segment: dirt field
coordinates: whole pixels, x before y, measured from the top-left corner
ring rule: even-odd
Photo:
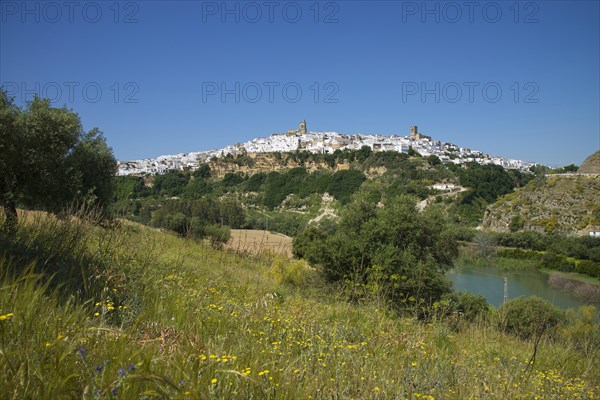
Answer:
[[[292,238],[282,234],[259,230],[231,229],[231,238],[225,247],[228,249],[256,254],[267,250],[274,253],[283,254],[291,258],[292,256]]]

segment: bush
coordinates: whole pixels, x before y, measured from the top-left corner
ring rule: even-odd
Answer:
[[[496,255],[499,257],[516,259],[527,260],[534,260],[541,261],[543,257],[541,254],[534,251],[527,251],[519,249],[501,249],[497,251]]]
[[[484,296],[475,294],[468,292],[459,292],[453,291],[442,298],[447,301],[449,305],[447,311],[446,315],[458,314],[468,321],[473,321],[481,315],[486,315],[489,311],[489,306]]]
[[[509,301],[500,307],[500,329],[524,339],[528,339],[545,332],[554,330],[564,318],[564,313],[560,310],[548,302],[536,296],[520,297]]]
[[[600,278],[600,263],[586,260],[580,262],[575,266],[575,271],[579,273],[588,275],[596,278]]]
[[[378,266],[389,281],[388,299],[396,306],[404,308],[414,302],[427,304],[438,299],[450,289],[450,284],[444,273],[452,264],[452,260],[457,254],[457,246],[442,209],[432,206],[420,213],[416,211],[414,199],[407,197],[400,197],[387,200],[385,207],[381,208],[360,198],[346,206],[341,213],[337,232],[327,236],[314,227],[302,233],[294,242],[294,254],[305,258],[311,265],[321,267],[326,279],[333,283],[349,279],[364,285],[369,279],[369,272],[373,266]]]
[[[225,226],[211,225],[207,225],[204,230],[210,241],[211,246],[217,249],[221,249],[224,244],[228,242],[231,236],[229,227]]]
[[[307,280],[310,270],[304,262],[299,260],[291,260],[280,256],[275,259],[271,264],[270,275],[272,276],[280,283],[288,284],[295,287],[302,287]]]
[[[549,251],[545,253],[542,257],[542,264],[543,268],[544,268],[566,272],[571,272],[575,271],[576,267],[574,262],[568,260],[563,256]]]

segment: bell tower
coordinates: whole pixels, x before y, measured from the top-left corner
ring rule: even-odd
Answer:
[[[300,127],[299,132],[302,134],[306,134],[307,132],[306,122],[304,119],[301,123],[300,121]]]
[[[418,133],[417,126],[411,126],[410,129],[410,138],[411,140],[415,140],[419,138],[418,135]]]

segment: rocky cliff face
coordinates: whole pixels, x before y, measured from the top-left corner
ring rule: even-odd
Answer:
[[[338,163],[331,165],[325,162],[316,162],[309,160],[301,163],[285,154],[279,156],[274,153],[249,153],[242,158],[234,159],[222,158],[214,159],[209,162],[209,166],[211,170],[211,177],[221,179],[227,173],[241,173],[251,175],[261,172],[270,172],[287,170],[298,167],[304,167],[308,172],[323,171],[333,172],[350,169],[350,164],[347,162]],[[386,173],[386,167],[373,167],[363,173],[369,178]]]
[[[600,191],[600,175],[573,175],[567,176],[559,175],[555,176],[551,175],[543,179],[537,179],[530,182],[524,187],[502,197],[487,209],[483,222],[483,227],[497,231],[507,231],[513,229],[533,230],[540,232],[553,232],[567,234],[587,234],[587,227],[600,224],[600,203],[598,199]]]
[[[597,152],[588,157],[579,168],[578,172],[582,174],[600,174],[600,151]]]

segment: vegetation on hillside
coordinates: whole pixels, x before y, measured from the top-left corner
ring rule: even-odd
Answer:
[[[194,171],[171,171],[161,176],[119,177],[113,190],[114,157],[97,129],[84,134],[78,117],[71,110],[51,108],[48,100],[34,99],[24,110],[18,108],[2,93],[2,149],[16,153],[2,152],[0,234],[0,392],[8,398],[409,398],[599,398],[600,327],[593,306],[565,312],[538,298],[514,299],[495,311],[481,296],[453,292],[444,274],[457,255],[457,239],[472,239],[487,258],[497,243],[512,246],[496,254],[541,263],[547,268],[598,275],[598,240],[523,233],[473,236],[472,227],[480,221],[486,206],[519,186],[539,184],[543,177],[524,174],[490,165],[445,166],[435,157],[422,157],[416,153],[371,152],[368,148],[319,156],[303,152],[273,155],[291,169],[252,173],[228,172],[215,179],[209,164]],[[238,253],[222,250],[230,235],[229,228],[264,228],[294,233],[294,254],[310,262],[259,252]],[[467,188],[442,195],[431,186],[438,181],[457,183]],[[244,155],[217,160],[240,167],[257,161]],[[152,229],[124,219],[107,219],[106,206],[112,198],[112,213],[161,229]],[[308,168],[314,162],[324,162],[329,169]],[[18,211],[17,206],[57,212]]]
[[[566,176],[556,175],[549,175],[530,181],[526,186],[503,196],[489,208],[483,222],[483,226],[494,230],[503,231],[531,230],[544,233],[575,234],[580,232],[587,234],[586,228],[600,225],[600,205],[597,199],[600,188],[600,177],[595,176],[577,175]]]
[[[217,250],[200,242],[126,222],[103,228],[81,214],[61,221],[49,215],[26,213],[20,218],[15,235],[6,235],[5,224],[0,225],[2,254],[0,258],[0,390],[7,398],[323,398],[432,398],[439,399],[490,398],[599,398],[598,323],[590,307],[567,314],[554,310],[560,322],[530,339],[510,329],[524,313],[493,312],[475,296],[447,297],[433,304],[429,318],[422,321],[389,308],[382,286],[366,285],[362,297],[355,299],[356,287],[346,284],[331,286],[319,277],[320,272],[302,267],[299,262],[265,255],[253,258]],[[534,328],[545,321],[545,314],[530,316]]]
[[[329,233],[315,227],[305,231],[294,239],[294,254],[308,260],[313,266],[321,266],[325,277],[331,281],[350,281],[354,284],[367,284],[375,278],[381,290],[387,294],[386,298],[393,306],[402,308],[407,305],[414,310],[418,304],[426,314],[429,306],[450,290],[450,285],[443,273],[451,267],[453,259],[457,253],[457,247],[443,213],[439,208],[431,207],[421,213],[416,213],[414,201],[408,197],[392,198],[384,207],[378,207],[371,202],[359,199],[344,209],[335,232]]]

